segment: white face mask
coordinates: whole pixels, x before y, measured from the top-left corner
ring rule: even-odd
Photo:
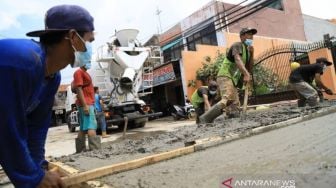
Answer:
[[[218,92],[217,91],[213,91],[211,90],[209,91],[210,95],[214,95]]]
[[[72,68],[86,66],[84,65],[89,64],[91,63],[92,53],[92,46],[91,42],[87,41],[84,41],[81,36],[77,33],[76,33],[83,43],[85,44],[86,50],[85,52],[77,51],[76,48],[72,45],[73,48],[75,52],[74,51],[75,58],[74,62],[71,65]]]

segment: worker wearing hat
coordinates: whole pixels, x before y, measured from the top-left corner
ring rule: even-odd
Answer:
[[[292,72],[289,77],[289,81],[291,86],[294,90],[299,98],[298,102],[298,106],[301,107],[305,106],[307,102],[309,106],[316,106],[320,99],[318,93],[320,89],[324,90],[329,96],[335,93],[330,89],[321,81],[321,76],[328,67],[333,64],[325,58],[321,57],[316,59],[316,63],[314,64],[303,65],[299,65],[295,63],[291,63]],[[312,85],[315,80],[316,86]]]
[[[210,81],[208,85],[209,86],[202,86],[197,89],[192,95],[191,98],[191,102],[196,112],[196,122],[198,125],[199,121],[199,117],[206,111],[210,109],[213,102],[218,92],[218,87],[216,82],[214,81]]]
[[[233,44],[228,50],[227,55],[222,64],[219,70],[217,77],[217,83],[219,87],[222,99],[209,110],[200,117],[200,123],[210,123],[217,117],[222,114],[223,109],[226,115],[230,116],[233,114],[239,114],[239,107],[240,103],[237,89],[239,80],[242,76],[244,83],[250,82],[251,78],[250,72],[252,71],[254,50],[253,45],[253,37],[257,32],[257,30],[253,28],[243,28],[240,32],[240,41]]]
[[[0,83],[1,87],[0,98],[0,112],[1,116],[0,131],[0,163],[5,172],[15,187],[25,188],[26,187],[63,187],[65,186],[58,173],[54,171],[47,171],[46,167],[45,152],[45,143],[48,130],[51,123],[51,115],[54,98],[60,83],[61,78],[59,71],[69,65],[74,67],[81,66],[79,59],[83,60],[91,59],[91,53],[89,50],[91,43],[94,39],[93,30],[94,32],[93,18],[88,11],[79,6],[73,5],[61,5],[52,7],[46,12],[45,21],[45,29],[27,33],[28,36],[39,37],[39,42],[27,39],[6,39],[0,40]]]

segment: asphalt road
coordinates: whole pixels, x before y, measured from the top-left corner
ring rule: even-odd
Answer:
[[[106,177],[100,180],[116,188],[125,187],[129,188],[134,187],[201,187],[208,188],[213,187],[217,188],[236,187],[265,187],[308,188],[312,187],[327,188],[336,188],[336,113],[332,114],[262,134],[232,142],[171,160]]]

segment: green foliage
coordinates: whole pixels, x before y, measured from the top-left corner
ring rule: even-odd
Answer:
[[[254,85],[255,91],[253,92],[257,95],[268,94],[277,91],[282,91],[287,89],[288,83],[282,80],[280,80],[278,75],[273,73],[273,71],[264,67],[260,64],[253,67],[253,73]],[[219,69],[226,56],[225,57],[225,53],[220,53],[218,50],[217,55],[213,60],[208,56],[204,57],[203,66],[196,71],[196,80],[200,80],[203,84],[207,84],[211,80],[216,80]],[[188,87],[195,87],[196,84],[194,80],[189,80]]]
[[[210,59],[212,58],[208,56],[204,57],[204,61],[206,61],[201,64],[203,64],[202,68],[199,68],[196,72],[196,79],[201,81],[204,84],[208,83],[209,80],[216,80],[218,71],[225,57],[225,54],[218,51],[217,50],[217,55],[214,59]]]
[[[255,90],[255,94],[258,95],[266,94],[271,93],[276,91],[280,91],[285,90],[288,84],[285,82],[279,79],[279,76],[273,73],[271,70],[264,67],[259,64],[259,65],[253,67],[253,74]]]
[[[194,80],[189,80],[188,83],[189,84],[186,86],[191,87],[195,88],[196,86],[196,81]]]

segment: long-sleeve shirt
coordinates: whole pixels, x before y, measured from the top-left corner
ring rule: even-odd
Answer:
[[[58,73],[50,78],[45,78],[45,52],[39,43],[31,40],[23,39],[6,39],[0,41],[0,142],[0,163],[6,173],[14,185],[21,188],[30,187],[36,187],[40,182],[44,176],[44,171],[41,166],[45,161],[45,152],[44,148],[48,129],[51,123],[51,115],[54,96],[58,88],[60,81],[60,74]]]

